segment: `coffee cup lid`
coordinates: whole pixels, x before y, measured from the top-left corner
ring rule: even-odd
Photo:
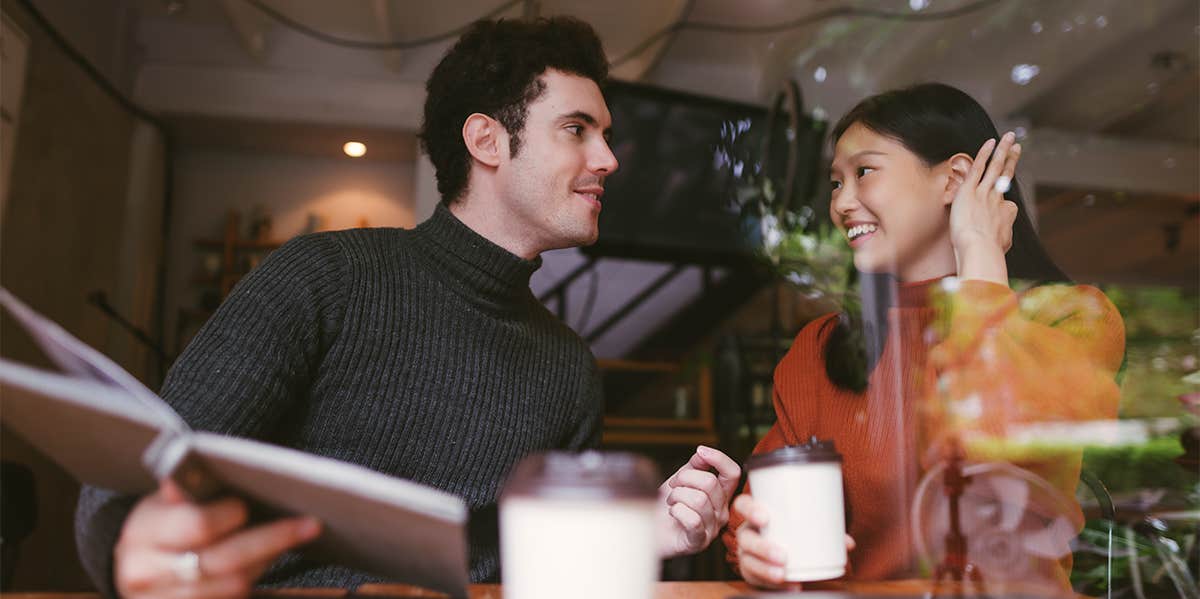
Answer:
[[[553,451],[531,455],[518,464],[506,483],[502,497],[527,497],[594,500],[599,499],[656,499],[659,480],[657,469],[651,460],[633,453],[590,451],[575,453]]]
[[[814,436],[805,444],[787,446],[770,452],[752,455],[747,460],[745,466],[747,470],[778,465],[793,464],[832,463],[842,461],[842,456],[837,452],[833,440],[821,440]]]

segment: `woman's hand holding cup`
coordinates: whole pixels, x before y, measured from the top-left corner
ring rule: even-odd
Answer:
[[[748,583],[760,587],[777,587],[783,583],[786,563],[786,553],[782,547],[769,541],[760,532],[769,519],[765,507],[758,503],[749,495],[744,494],[737,497],[733,504],[733,510],[743,518],[745,522],[736,530],[738,562],[741,574]]]
[[[781,546],[766,539],[762,532],[763,528],[768,524],[769,516],[766,508],[747,494],[742,494],[736,498],[732,505],[734,512],[743,518],[745,522],[736,530],[738,560],[740,572],[745,580],[752,585],[765,588],[778,588],[784,586],[787,557],[785,550]],[[846,547],[848,552],[854,548],[856,542],[846,534]]]

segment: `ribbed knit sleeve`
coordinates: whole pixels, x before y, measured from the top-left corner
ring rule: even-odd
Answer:
[[[1038,456],[1040,451],[1021,430],[1029,426],[1116,418],[1120,393],[1115,376],[1124,356],[1124,326],[1119,312],[1100,290],[1089,286],[1047,285],[1020,294],[992,282],[964,280],[946,296],[940,317],[947,334],[929,353],[929,367],[938,381],[936,394],[926,406],[929,432],[939,437],[953,436],[965,439],[968,460],[1013,462],[1052,482],[1066,497],[1072,497],[1079,475],[1081,452],[1073,448]]]
[[[75,515],[75,538],[77,551],[84,569],[96,587],[105,598],[113,599],[117,597],[114,586],[112,554],[125,520],[139,498],[119,495],[109,490],[84,485],[80,492]]]
[[[589,365],[589,370],[581,377],[588,381],[579,397],[579,403],[575,411],[578,416],[577,424],[571,437],[561,444],[562,448],[571,451],[576,451],[599,448],[601,442],[604,407],[603,387],[599,371],[593,359]]]
[[[268,256],[259,268],[237,284],[211,320],[199,331],[168,374],[160,394],[192,428],[246,437],[271,439],[271,432],[292,404],[304,400],[322,355],[336,337],[345,311],[346,261],[334,236],[312,235],[296,238]]]
[[[327,237],[309,236],[296,239],[269,255],[262,265],[243,279],[171,368],[160,394],[194,429],[267,439],[292,403],[303,398],[320,354],[336,336],[344,307],[340,296],[346,264],[336,243]],[[138,498],[117,495],[109,491],[85,486],[81,492],[75,519],[77,548],[82,562],[91,579],[106,596],[114,596],[112,552],[126,518]]]

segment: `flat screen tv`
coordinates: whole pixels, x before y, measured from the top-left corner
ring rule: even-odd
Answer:
[[[747,213],[747,199],[761,178],[783,173],[788,157],[786,144],[798,135],[789,131],[787,117],[773,119],[769,165],[763,162],[768,113],[765,107],[700,96],[638,84],[611,82],[604,90],[613,121],[611,146],[621,166],[605,183],[598,242],[584,251],[590,255],[684,262],[700,264],[740,261],[752,255],[759,242],[756,217]],[[807,147],[791,156],[802,161],[801,170],[812,171],[819,156],[820,134],[808,135],[816,128],[802,116],[803,141]]]

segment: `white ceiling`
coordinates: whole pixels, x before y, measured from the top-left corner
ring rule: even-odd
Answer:
[[[1197,142],[1198,3],[1190,0],[994,0],[928,0],[920,11],[911,10],[923,0],[840,1],[836,0],[608,0],[546,0],[514,3],[500,15],[516,19],[531,9],[542,15],[571,14],[593,23],[613,60],[622,57],[652,35],[684,17],[690,23],[616,69],[616,76],[753,102],[766,101],[785,77],[798,79],[811,105],[835,117],[862,96],[906,83],[935,79],[959,85],[981,99],[999,119],[1027,119],[1039,127],[1100,132],[1115,126],[1124,135]],[[400,51],[347,49],[310,38],[273,20],[245,0],[137,0],[135,95],[168,110],[198,109],[264,117],[272,96],[258,87],[274,84],[287,90],[286,109],[322,120],[411,127],[416,123],[412,106],[385,106],[365,93],[376,90],[395,100],[414,95],[451,41]],[[505,4],[499,0],[460,0],[436,2],[405,0],[259,0],[287,17],[331,36],[373,42],[419,39],[454,29]],[[704,25],[757,26],[784,23],[850,7],[925,17],[977,4],[980,8],[955,18],[906,22],[863,15],[827,18],[775,33],[732,33],[704,30]],[[319,87],[334,84],[343,97],[328,108],[360,105],[366,110],[321,115]],[[1012,81],[1014,66],[1036,65],[1038,74],[1024,85]],[[181,97],[189,90],[218,82],[225,84],[187,100]]]
[[[100,1],[34,0],[68,30],[75,17],[75,38],[94,39],[97,22],[114,34],[116,50],[100,51],[101,64],[140,104],[183,123],[182,130],[205,131],[204,144],[255,138],[244,129],[274,123],[270,137],[282,152],[318,148],[324,134],[333,153],[340,145],[342,128],[395,134],[397,148],[382,155],[410,156],[414,145],[410,132],[419,125],[425,78],[453,40],[402,50],[356,50],[313,39],[257,10],[256,1],[326,35],[371,42],[413,40],[451,31],[504,5],[501,16],[572,14],[593,24],[612,59],[620,59],[665,28],[687,22],[614,69],[615,76],[687,91],[765,104],[786,78],[797,79],[809,108],[833,120],[865,95],[910,83],[935,79],[961,87],[979,99],[1003,127],[1020,127],[1027,135],[1021,177],[1038,192],[1039,212],[1067,209],[1046,223],[1095,221],[1090,235],[1069,234],[1060,246],[1079,255],[1099,255],[1137,226],[1161,239],[1163,226],[1180,225],[1183,243],[1169,256],[1158,242],[1125,243],[1122,263],[1147,265],[1167,259],[1179,265],[1171,277],[1195,286],[1200,266],[1200,219],[1194,214],[1200,196],[1200,3],[1193,0],[566,0],[510,1],[494,0],[108,0],[118,18],[105,22]],[[807,21],[765,33],[715,31],[719,28],[757,27]],[[1103,200],[1118,191],[1140,209],[1121,209]],[[905,20],[844,13],[849,10],[906,15]],[[929,16],[960,10],[966,14],[932,20]],[[1077,205],[1082,194],[1096,193],[1086,206]],[[1051,246],[1057,231],[1042,230]],[[288,129],[299,136],[290,150]]]
[[[1037,199],[1046,244],[1072,274],[1107,280],[1196,284],[1200,270],[1200,219],[1194,213],[1200,197],[1200,3],[1190,0],[885,0],[863,1],[827,0],[542,0],[509,2],[503,16],[570,14],[591,22],[603,40],[617,77],[754,103],[767,103],[785,78],[799,81],[808,109],[834,120],[865,95],[914,82],[936,80],[960,86],[980,100],[1004,127],[1021,127],[1028,134],[1021,178],[1042,196]],[[425,78],[453,40],[400,51],[350,49],[314,39],[276,21],[245,0],[136,0],[138,63],[132,86],[136,100],[162,111],[232,119],[311,123],[303,144],[316,148],[323,130],[334,153],[340,126],[412,131],[419,124]],[[419,39],[451,31],[506,4],[500,0],[417,1],[413,0],[258,0],[287,17],[330,36],[374,42]],[[716,31],[790,23],[797,25],[766,32]],[[681,21],[687,23],[630,56],[656,34]],[[1177,225],[1181,242],[1168,248],[1166,229]],[[905,20],[844,12],[850,10],[906,15]],[[411,153],[412,136],[396,136],[397,143]],[[960,9],[964,14],[943,19],[929,17]]]
[[[136,62],[131,79],[132,95],[142,104],[165,113],[410,130],[419,125],[424,80],[453,39],[404,50],[363,50],[320,41],[280,22],[253,6],[258,1],[294,21],[332,37],[369,42],[415,40],[450,31],[489,13],[517,19],[526,13],[575,15],[591,22],[603,39],[618,77],[755,103],[766,103],[786,78],[799,81],[809,109],[834,120],[860,98],[882,90],[919,81],[938,80],[960,86],[978,98],[1003,125],[1050,132],[1065,153],[1071,146],[1117,149],[1082,165],[1085,170],[1128,159],[1120,150],[1123,140],[1138,140],[1178,166],[1196,163],[1200,126],[1200,4],[1192,0],[908,0],[845,1],[841,0],[675,0],[543,1],[459,0],[434,3],[409,0],[131,0]],[[1195,174],[1176,167],[1114,182],[1117,187],[1133,191],[1153,179],[1151,191],[1196,195]],[[1039,168],[1036,150],[1026,161],[1039,182],[1075,186],[1079,181],[1054,179],[1062,169]],[[757,27],[789,23],[798,25],[765,33],[714,31],[714,27]],[[630,57],[656,33],[680,23],[687,23]],[[874,13],[824,17],[847,9]],[[966,14],[945,18],[932,18],[955,11]],[[904,18],[882,18],[880,11]]]

